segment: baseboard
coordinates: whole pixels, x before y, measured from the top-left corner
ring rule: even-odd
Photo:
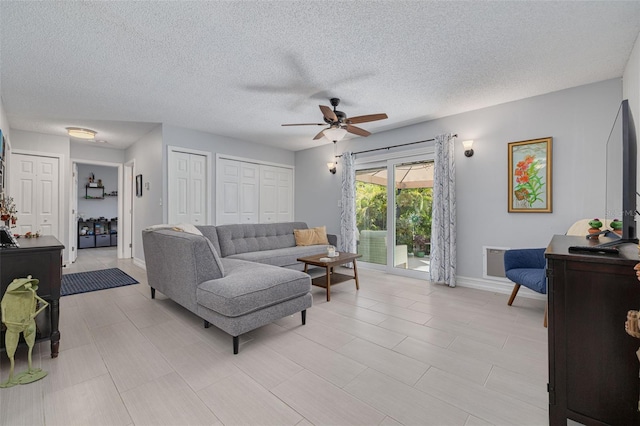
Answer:
[[[482,279],[458,276],[456,279],[456,285],[480,290],[503,294],[511,294],[514,284],[496,280]],[[546,300],[548,296],[532,291],[522,285],[518,293],[518,297],[524,297],[541,300]]]
[[[146,272],[146,265],[145,261],[142,260],[134,257],[133,260],[134,265],[135,265],[145,270]]]

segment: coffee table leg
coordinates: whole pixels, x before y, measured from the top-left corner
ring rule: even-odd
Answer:
[[[354,258],[353,262],[354,272],[354,277],[356,284],[356,289],[359,290],[359,285],[357,268],[356,261]]]
[[[330,282],[331,268],[327,266],[326,269],[326,284],[327,298],[327,302],[331,301],[330,300]]]
[[[304,273],[307,273],[308,271],[308,265],[306,262],[304,265]]]

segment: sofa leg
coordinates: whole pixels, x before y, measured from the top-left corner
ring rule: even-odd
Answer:
[[[515,285],[512,292],[508,302],[508,305],[511,306],[517,294],[519,289],[522,286],[519,284],[515,284]]]
[[[302,322],[302,325],[305,325],[306,323],[306,310],[307,309],[301,311]]]
[[[239,346],[239,336],[233,336],[233,351],[234,355],[237,354],[238,354]]]
[[[152,287],[150,287],[151,291],[151,298],[154,299],[155,299],[155,289]]]
[[[210,323],[206,320],[204,320],[204,328],[208,328],[210,327]]]

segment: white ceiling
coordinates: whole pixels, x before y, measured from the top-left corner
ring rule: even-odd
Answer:
[[[87,127],[98,131],[97,138],[107,140],[112,147],[127,147],[160,122],[293,150],[305,149],[330,141],[312,141],[320,126],[282,127],[282,123],[322,123],[319,104],[329,105],[328,97],[342,98],[340,109],[350,116],[386,112],[390,119],[358,125],[374,133],[449,115],[621,76],[640,29],[640,2],[519,1],[515,2],[349,1],[308,1],[34,2],[0,1],[0,91],[11,128],[65,136],[66,126]]]

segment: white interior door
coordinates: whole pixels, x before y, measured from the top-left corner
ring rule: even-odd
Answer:
[[[260,223],[273,223],[277,222],[278,188],[278,176],[276,167],[266,166],[261,166],[260,169]]]
[[[191,223],[195,225],[202,225],[206,224],[206,205],[207,187],[206,164],[206,157],[199,155],[189,154],[189,201],[188,203],[190,212],[189,219],[187,223]]]
[[[72,203],[69,227],[69,232],[70,236],[69,240],[70,252],[70,260],[73,264],[77,259],[78,229],[78,217],[77,213],[78,205],[78,165],[74,162],[72,165],[72,175],[71,198],[71,205]]]
[[[277,172],[277,214],[276,218],[277,222],[288,222],[293,220],[292,210],[293,212],[293,202],[292,197],[293,191],[292,187],[293,183],[292,169],[279,168]]]
[[[240,217],[240,212],[239,208],[241,163],[233,160],[220,159],[217,163],[217,174],[216,178],[217,182],[216,201],[216,225],[231,224],[239,223]]]
[[[43,235],[53,235],[60,241],[59,228],[59,158],[19,154],[15,153],[12,157],[12,166],[11,193],[15,199],[18,215],[17,232],[21,234],[28,232],[39,232]]]
[[[169,171],[168,196],[168,217],[169,223],[190,223],[196,225],[203,225],[207,223],[208,213],[208,174],[207,167],[208,161],[206,156],[194,153],[178,151],[170,149],[168,153]]]
[[[241,162],[240,199],[240,223],[259,223],[260,186],[260,166],[256,164]]]

